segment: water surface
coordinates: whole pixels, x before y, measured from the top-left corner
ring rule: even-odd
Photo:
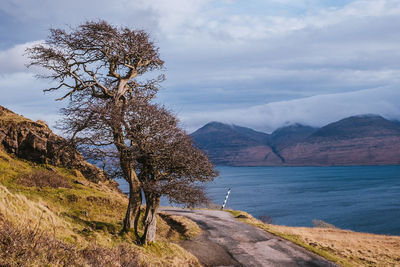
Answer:
[[[207,190],[214,203],[222,204],[228,188],[232,189],[227,206],[233,209],[244,210],[256,217],[266,215],[272,218],[275,224],[294,226],[312,226],[312,219],[319,219],[330,223],[340,228],[363,232],[368,232],[382,234],[400,235],[400,166],[357,166],[353,167],[218,167],[221,176],[207,186]],[[126,186],[121,183],[121,188],[125,191]],[[162,204],[168,205],[164,199]]]

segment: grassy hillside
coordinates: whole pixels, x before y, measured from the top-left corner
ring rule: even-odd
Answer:
[[[0,149],[0,266],[36,266],[48,263],[51,265],[94,266],[199,266],[198,259],[173,242],[183,239],[192,237],[199,233],[200,229],[190,221],[182,218],[164,215],[158,219],[158,239],[156,243],[144,247],[136,246],[133,233],[120,235],[121,224],[127,204],[127,198],[117,189],[115,184],[109,181],[105,182],[93,183],[86,180],[79,171],[65,169],[47,165],[40,165],[18,159]]]

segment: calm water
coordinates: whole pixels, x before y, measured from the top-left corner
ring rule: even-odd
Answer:
[[[359,166],[355,167],[218,167],[221,176],[207,186],[208,192],[214,202],[222,204],[229,186],[232,189],[227,206],[234,209],[247,211],[254,216],[266,215],[272,218],[275,224],[279,224],[291,226],[312,226],[312,219],[319,219],[330,223],[340,228],[357,231],[384,234],[400,235],[400,166]],[[121,187],[124,192],[126,187],[121,183]]]

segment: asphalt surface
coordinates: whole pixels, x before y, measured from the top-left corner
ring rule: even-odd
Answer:
[[[202,234],[192,240],[182,241],[181,245],[197,257],[202,264],[206,266],[277,266],[281,267],[294,266],[305,266],[315,267],[319,266],[328,267],[337,267],[337,265],[328,261],[323,258],[296,245],[291,242],[278,237],[253,226],[242,222],[233,217],[230,213],[216,210],[192,210],[176,208],[163,208],[162,211],[174,215],[185,216],[196,222],[203,229]]]

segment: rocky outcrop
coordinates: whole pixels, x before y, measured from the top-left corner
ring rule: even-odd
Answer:
[[[41,164],[49,164],[78,170],[89,180],[95,182],[101,181],[106,179],[104,173],[98,168],[86,162],[81,154],[69,143],[63,138],[53,133],[44,121],[39,121],[35,122],[14,113],[0,105],[0,145],[9,153],[16,155],[17,157]]]

